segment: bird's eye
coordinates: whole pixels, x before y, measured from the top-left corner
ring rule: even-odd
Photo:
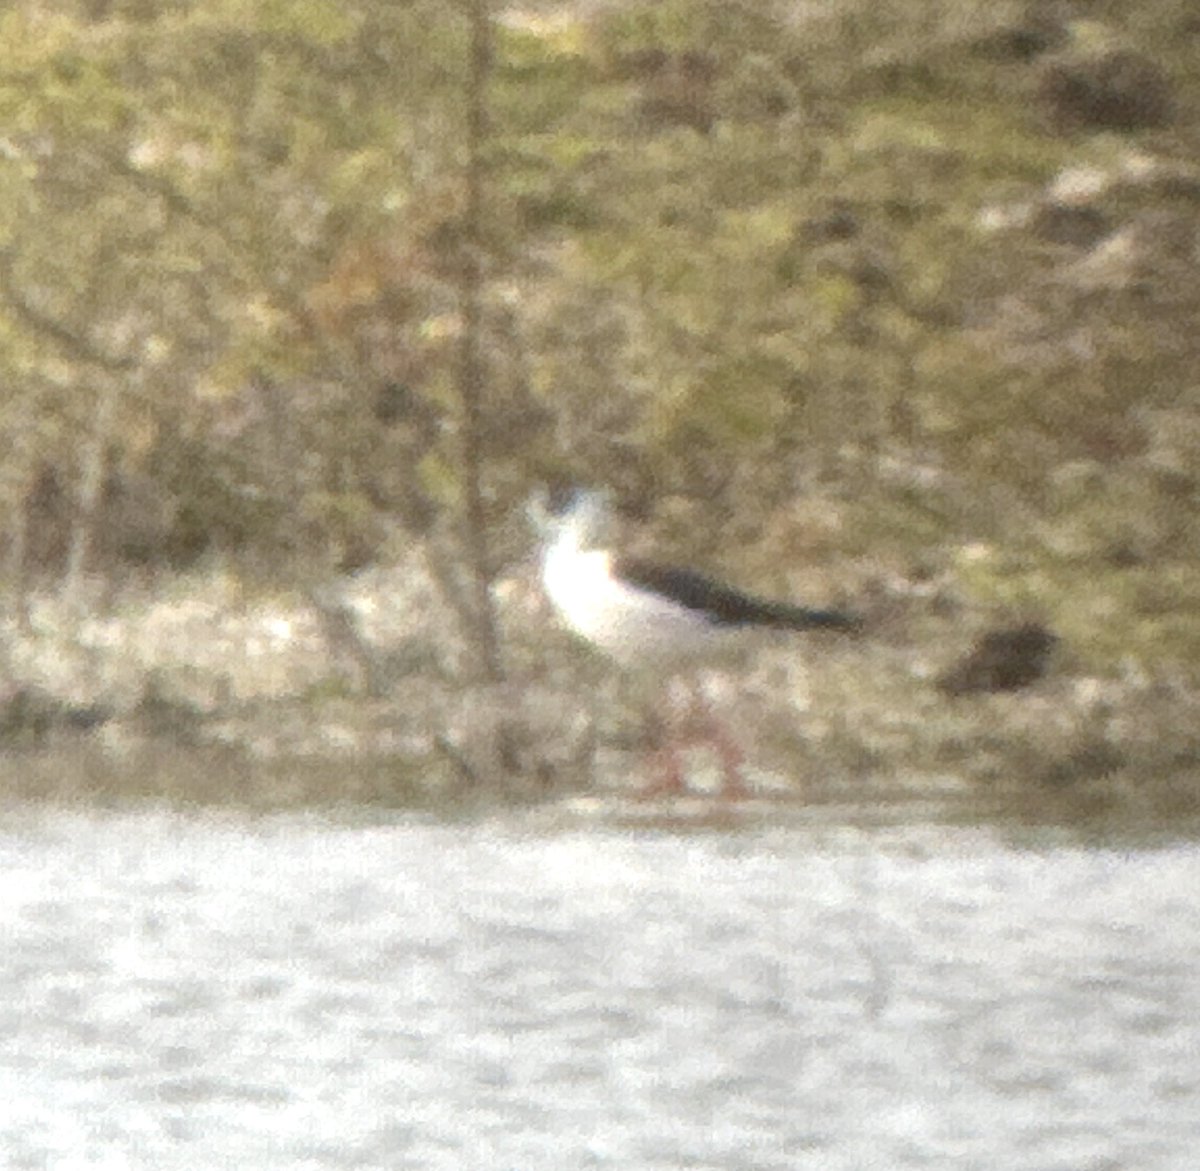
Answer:
[[[551,515],[562,515],[576,510],[580,505],[587,494],[574,485],[569,483],[563,483],[552,486],[544,495]]]

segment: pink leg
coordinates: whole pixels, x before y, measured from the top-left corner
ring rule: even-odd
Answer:
[[[645,799],[649,799],[661,796],[672,796],[683,795],[687,790],[682,760],[678,751],[672,743],[654,749],[651,756],[654,778],[640,790],[639,796]]]
[[[675,739],[673,721],[669,718],[654,718],[647,729],[651,744],[648,755],[653,778],[638,792],[641,798],[650,799],[662,796],[675,796],[684,794],[687,790],[684,768],[684,762]]]
[[[703,740],[711,746],[721,765],[723,781],[721,792],[722,799],[732,801],[743,799],[751,795],[742,775],[743,752],[725,726],[716,716],[703,696],[698,691],[694,693],[693,715],[699,715],[699,725]]]
[[[743,754],[738,746],[722,727],[714,726],[713,746],[721,763],[723,774],[722,798],[733,801],[745,799],[751,795],[745,782],[742,772]]]
[[[700,743],[711,747],[717,758],[722,772],[721,799],[734,802],[751,795],[742,775],[743,754],[724,724],[719,720],[698,688],[691,686],[683,694],[686,706],[670,701],[681,699],[679,692],[669,698],[665,715],[653,719],[648,727],[652,745],[650,756],[654,777],[641,791],[640,796],[647,799],[663,796],[679,796],[688,791],[680,744]]]

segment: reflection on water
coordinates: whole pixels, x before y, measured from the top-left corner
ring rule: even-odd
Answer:
[[[576,824],[551,831],[505,821],[469,826],[216,820],[167,815],[9,814],[1,841],[0,1146],[8,1168],[543,1168],[836,1169],[891,1168],[1186,1168],[1200,1139],[1200,979],[1198,975],[1200,852],[1187,845],[1117,851],[1050,842],[1018,849],[994,831],[936,826],[832,826],[694,833]]]

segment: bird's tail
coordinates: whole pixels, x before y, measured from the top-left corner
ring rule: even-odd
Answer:
[[[769,606],[764,616],[767,625],[794,630],[826,630],[847,633],[857,633],[863,629],[864,622],[861,616],[845,611],[829,609],[816,609],[775,602]]]

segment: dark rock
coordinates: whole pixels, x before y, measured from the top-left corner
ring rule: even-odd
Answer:
[[[617,55],[612,63],[610,74],[615,80],[645,80],[654,77],[666,68],[670,56],[664,48],[650,47],[623,52]]]
[[[1081,247],[1091,247],[1109,231],[1109,221],[1100,211],[1092,207],[1080,206],[1051,202],[1041,206],[1036,210],[1030,223],[1030,229],[1035,236],[1049,243]]]
[[[1167,125],[1173,119],[1175,108],[1174,87],[1163,69],[1148,57],[1127,49],[1094,55],[1061,57],[1047,64],[1040,76],[1038,98],[1053,126],[1063,132],[1082,130],[1108,130],[1128,132]]]
[[[79,731],[89,731],[106,723],[113,719],[114,715],[112,709],[96,704],[79,707],[67,707],[62,710],[61,717],[63,726],[69,729]]]
[[[55,730],[89,731],[113,718],[111,710],[100,705],[73,706],[33,686],[19,685],[11,689],[0,702],[0,745],[7,747],[40,747]]]
[[[801,230],[803,240],[810,243],[819,243],[850,240],[859,235],[862,225],[858,216],[849,205],[842,203],[835,203],[825,213],[813,217],[805,221]]]
[[[1064,789],[1076,784],[1108,779],[1128,764],[1126,755],[1107,742],[1096,740],[1081,744],[1064,757],[1050,760],[1043,769],[1038,778],[1042,784],[1050,788]]]
[[[199,734],[205,722],[205,715],[196,704],[173,695],[161,674],[151,671],[144,684],[142,694],[129,716],[145,735],[174,739],[180,743],[190,744],[199,742]]]
[[[656,50],[653,57],[647,57],[638,114],[639,120],[650,129],[682,125],[707,134],[716,118],[715,89],[718,67],[715,56],[701,51],[688,51],[659,55]]]
[[[1069,39],[1067,14],[1061,5],[1043,3],[1030,3],[1007,24],[991,32],[978,43],[978,49],[984,56],[1001,61],[1029,61],[1048,52],[1062,48]]]
[[[1040,623],[1031,622],[985,633],[966,656],[939,677],[935,684],[939,690],[948,695],[1017,690],[1033,683],[1045,674],[1058,637]]]

